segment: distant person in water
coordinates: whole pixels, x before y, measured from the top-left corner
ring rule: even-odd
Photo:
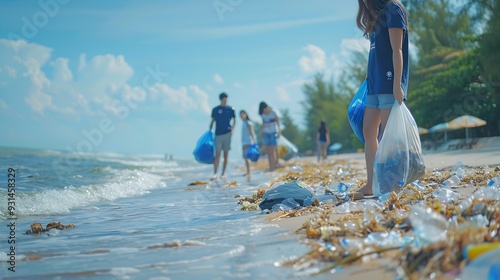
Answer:
[[[329,131],[324,120],[322,120],[318,129],[316,138],[317,140],[317,154],[318,162],[323,161],[327,159],[327,148],[330,143],[330,138]]]
[[[228,159],[228,154],[230,149],[231,143],[231,139],[234,128],[236,124],[236,120],[234,108],[227,105],[227,101],[228,95],[223,92],[219,95],[220,105],[213,108],[211,115],[212,119],[209,128],[211,131],[215,122],[215,137],[214,141],[215,143],[216,153],[213,165],[214,169],[214,173],[211,179],[216,181],[217,176],[221,151],[224,151],[224,156],[223,167],[221,175],[221,179],[225,179],[227,175],[225,175]],[[231,125],[231,120],[233,121]]]
[[[278,162],[277,145],[277,140],[281,135],[281,130],[279,120],[279,118],[273,110],[265,102],[261,102],[259,106],[259,114],[262,118],[262,127],[260,132],[260,136],[264,143],[266,152],[269,162],[269,170],[272,171],[276,168]]]
[[[243,124],[242,125],[242,136],[241,134],[242,147],[243,157],[245,161],[246,169],[246,175],[249,179],[251,175],[250,170],[250,164],[249,159],[246,158],[246,154],[249,149],[255,142],[255,135],[253,123],[250,119],[246,111],[245,110],[241,110],[240,112],[240,116],[242,120]]]

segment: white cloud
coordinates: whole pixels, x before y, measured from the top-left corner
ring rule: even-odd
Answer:
[[[344,57],[349,55],[349,53],[356,52],[369,52],[370,46],[370,44],[368,40],[362,37],[361,38],[353,39],[342,39],[341,44],[341,48],[340,55]]]
[[[196,99],[195,99],[198,104],[198,108],[202,111],[210,115],[211,109],[209,105],[209,97],[207,93],[202,90],[197,86],[190,86],[189,89],[193,92],[196,97]]]
[[[169,109],[181,114],[185,114],[187,111],[194,110],[200,110],[208,114],[210,112],[210,108],[208,102],[208,94],[202,90],[197,86],[193,85],[186,87],[182,86],[177,89],[173,88],[168,85],[164,83],[158,83],[151,87],[149,91],[152,97],[156,99],[159,98],[163,100],[163,105]]]
[[[46,78],[45,73],[41,71],[41,66],[37,60],[33,58],[29,57],[28,58],[21,60],[26,69],[24,76],[27,77],[31,80],[31,86],[29,91],[29,95],[25,99],[26,103],[36,112],[41,113],[48,107],[52,105],[52,96],[46,93],[50,85],[50,81]]]
[[[307,45],[304,49],[308,54],[303,56],[299,59],[299,64],[302,71],[309,73],[324,70],[326,65],[326,55],[324,51],[320,48],[314,45]]]
[[[70,59],[60,57],[51,58],[51,49],[40,45],[18,41],[11,42],[0,38],[0,60],[4,65],[0,74],[0,84],[7,83],[27,94],[20,94],[15,97],[23,100],[34,112],[42,114],[46,111],[51,111],[59,114],[76,116],[83,115],[118,115],[123,114],[123,104],[134,110],[140,102],[160,100],[163,105],[175,112],[183,114],[190,110],[201,111],[209,115],[208,94],[197,85],[183,86],[173,88],[164,83],[156,84],[150,88],[146,88],[130,85],[129,80],[134,74],[133,68],[128,64],[123,56],[110,54],[98,55],[87,58],[86,54],[81,54],[72,72]],[[48,64],[53,70],[49,76],[42,70]],[[217,73],[213,80],[223,82],[222,77]],[[14,53],[11,43],[16,47],[17,54]],[[0,92],[0,101],[5,93]],[[117,102],[121,104],[122,108],[117,107]],[[0,106],[6,106],[4,101]],[[14,81],[14,76],[18,77]]]
[[[237,82],[235,82],[234,85],[235,88],[239,89],[243,87],[243,85],[241,83]]]
[[[279,99],[284,102],[288,102],[290,99],[290,97],[288,93],[285,88],[281,86],[277,86],[276,89],[277,94]]]
[[[69,68],[69,60],[65,58],[57,58],[57,59],[51,62],[50,64],[54,69],[54,79],[56,80],[67,81],[73,79],[73,75],[70,69]]]
[[[219,84],[223,84],[224,82],[220,74],[218,73],[215,74],[213,79],[215,83]]]

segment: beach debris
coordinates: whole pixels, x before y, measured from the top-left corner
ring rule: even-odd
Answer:
[[[52,229],[57,229],[62,230],[68,228],[73,228],[76,226],[73,224],[64,225],[59,222],[52,222],[47,224],[45,228],[38,222],[35,222],[30,225],[31,230],[27,230],[25,234],[37,234],[46,232],[51,230]]]
[[[231,181],[227,183],[224,187],[224,188],[235,187],[236,187],[241,185],[242,184],[237,182],[237,181]]]
[[[365,171],[345,162],[333,161],[322,165],[301,163],[300,168],[292,168],[269,185],[281,184],[296,181],[312,194],[311,201],[321,196],[337,197],[337,202],[325,203],[315,202],[297,209],[279,209],[271,221],[310,214],[315,214],[296,231],[312,249],[302,256],[276,263],[277,266],[293,266],[299,271],[311,275],[322,273],[329,273],[340,267],[368,261],[373,262],[388,257],[393,263],[389,268],[396,276],[406,279],[445,279],[456,278],[472,264],[463,252],[477,244],[498,244],[500,240],[500,171],[492,167],[471,167],[458,163],[452,168],[428,171],[419,180],[404,186],[396,192],[390,192],[382,196],[378,200],[368,199],[354,201],[340,191],[351,193],[364,185]],[[488,271],[489,267],[482,265],[483,270]]]
[[[210,183],[206,181],[201,181],[197,180],[195,181],[194,181],[188,184],[188,186],[199,185],[209,185]]]
[[[288,183],[277,186],[266,191],[262,198],[262,200],[259,205],[260,209],[264,210],[267,209],[279,210],[280,206],[274,209],[272,208],[277,204],[282,204],[286,210],[297,209],[304,205],[304,201],[312,197],[312,193],[308,190],[302,187],[296,180],[292,182]],[[283,204],[283,202],[288,203],[288,205]]]

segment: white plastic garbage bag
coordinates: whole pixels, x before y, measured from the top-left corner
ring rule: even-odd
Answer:
[[[374,195],[380,196],[389,192],[397,190],[405,185],[413,182],[421,177],[425,172],[425,167],[421,148],[421,144],[417,125],[413,117],[405,104],[400,104],[395,100],[375,157],[374,166],[374,172],[373,189]]]

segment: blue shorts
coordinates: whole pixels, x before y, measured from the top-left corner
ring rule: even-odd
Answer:
[[[277,144],[277,134],[275,133],[264,133],[263,136],[263,141],[264,145],[269,146],[276,146]]]
[[[394,98],[393,94],[376,94],[374,95],[366,95],[366,100],[365,107],[369,108],[384,109],[390,109],[393,107],[395,99]]]

